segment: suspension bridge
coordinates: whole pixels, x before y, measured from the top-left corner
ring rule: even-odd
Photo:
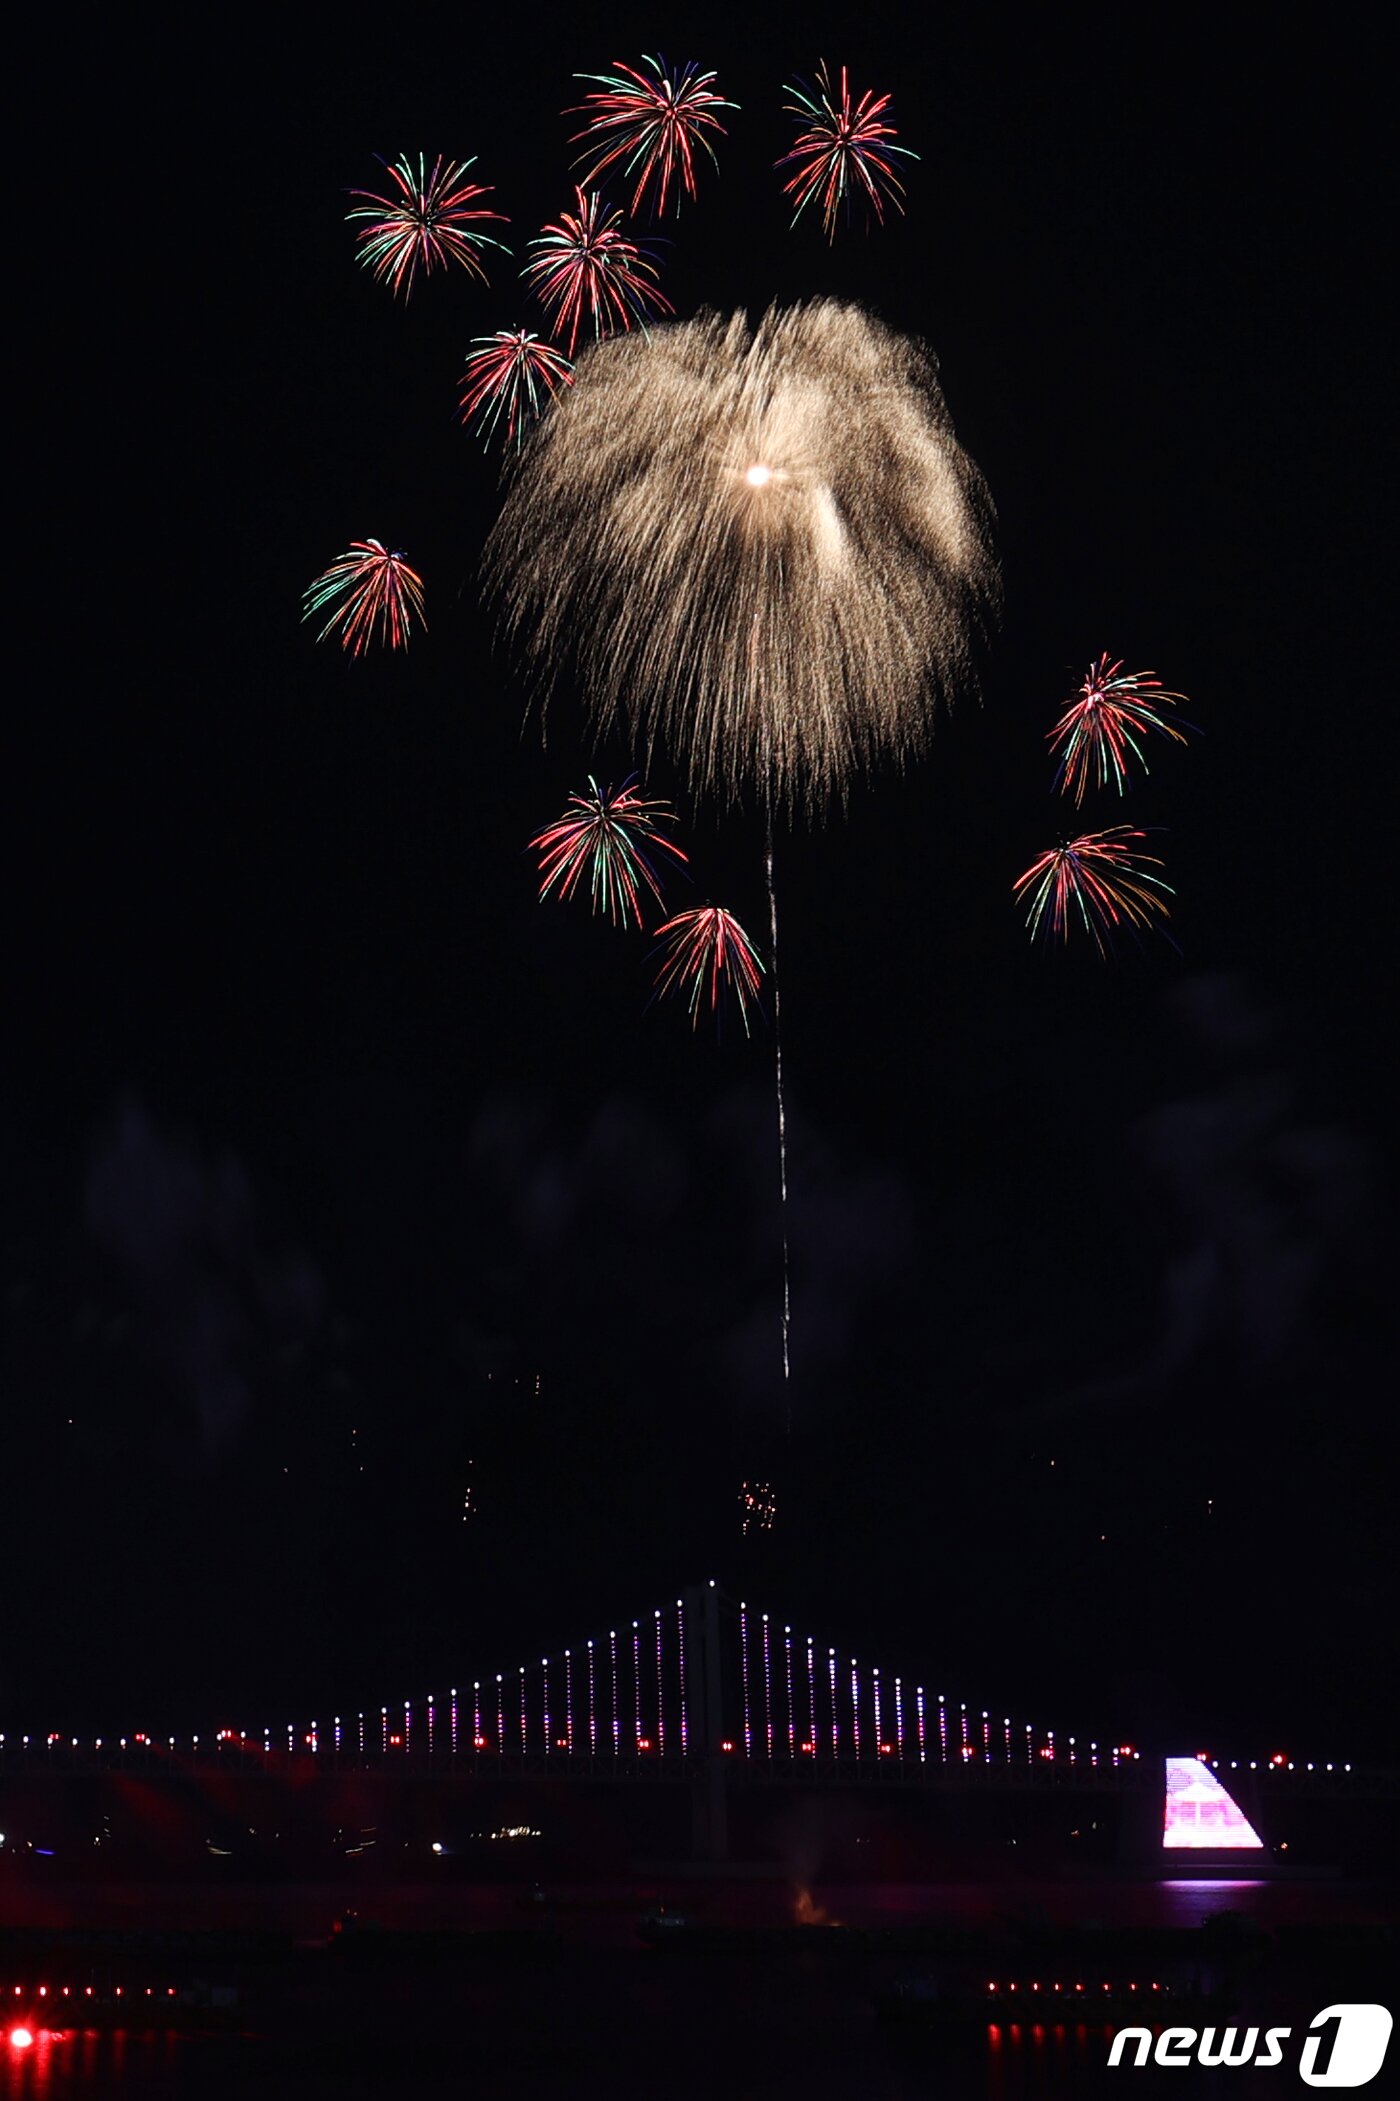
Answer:
[[[763,1783],[1120,1793],[1161,1787],[1160,1761],[1125,1741],[1102,1741],[971,1705],[915,1675],[858,1657],[747,1601],[732,1601],[711,1581],[570,1645],[434,1691],[348,1711],[271,1723],[228,1720],[178,1737],[141,1728],[92,1738],[60,1731],[0,1732],[0,1775],[26,1770],[103,1770],[320,1768],[335,1771],[374,1767],[613,1781],[683,1780],[700,1784],[712,1802],[717,1834],[729,1785]],[[1192,1750],[1226,1787],[1276,1785],[1291,1795],[1348,1790],[1362,1782],[1348,1761],[1293,1760],[1280,1753],[1231,1760]]]

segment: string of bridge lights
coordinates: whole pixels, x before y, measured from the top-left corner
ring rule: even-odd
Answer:
[[[444,1704],[433,1694],[319,1721],[178,1736],[136,1731],[116,1736],[0,1734],[0,1762],[37,1753],[177,1754],[194,1753],[372,1757],[602,1759],[690,1757],[695,1749],[750,1762],[856,1761],[968,1768],[1125,1769],[1142,1758],[1134,1745],[1086,1740],[953,1700],[901,1674],[869,1666],[741,1600],[737,1612],[737,1728],[697,1747],[697,1688],[688,1684],[687,1608],[682,1598],[555,1655],[471,1682],[470,1691],[452,1687]],[[1264,1759],[1226,1761],[1199,1750],[1195,1755],[1214,1771],[1350,1775],[1350,1762],[1296,1760],[1279,1751]]]

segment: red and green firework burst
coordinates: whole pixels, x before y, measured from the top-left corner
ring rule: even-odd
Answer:
[[[655,285],[656,267],[621,230],[621,212],[604,208],[597,193],[575,187],[576,211],[562,213],[558,224],[548,224],[529,245],[539,252],[525,264],[523,274],[550,316],[553,333],[566,339],[567,354],[572,358],[586,315],[596,340],[618,327],[625,331],[645,323],[649,309],[672,313],[670,303]]]
[[[677,993],[685,996],[694,1027],[698,1025],[702,1009],[718,1014],[729,998],[737,1004],[746,1035],[749,1031],[750,1009],[758,1006],[763,965],[754,946],[737,919],[724,908],[709,905],[677,914],[656,930],[664,946],[656,983],[658,995]]]
[[[1067,941],[1071,924],[1080,924],[1091,934],[1101,954],[1109,954],[1114,933],[1125,929],[1135,934],[1170,915],[1163,896],[1172,894],[1170,887],[1143,864],[1161,867],[1160,859],[1135,852],[1130,843],[1145,838],[1145,832],[1121,824],[1100,832],[1085,834],[1044,853],[1016,881],[1013,887],[1018,902],[1028,900],[1027,924],[1033,938],[1043,933],[1051,940]]]
[[[685,865],[688,856],[658,828],[676,821],[667,802],[642,797],[633,775],[617,790],[602,790],[590,775],[587,794],[571,794],[564,815],[528,842],[540,854],[541,902],[554,891],[562,901],[573,897],[587,871],[593,912],[605,912],[615,926],[630,917],[642,926],[641,888],[648,890],[658,903],[663,902],[658,855]]]
[[[779,168],[792,165],[795,171],[783,187],[795,201],[794,226],[808,205],[819,199],[826,238],[832,242],[839,218],[849,218],[855,198],[862,197],[881,223],[887,203],[902,211],[903,187],[895,172],[891,155],[917,159],[911,150],[894,144],[895,127],[885,119],[892,97],[867,92],[853,103],[846,68],[841,68],[839,94],[835,91],[823,61],[814,88],[803,83],[789,84],[785,91],[796,99],[783,107],[799,120],[799,132],[793,149],[775,164]]]
[[[572,369],[569,359],[533,334],[519,330],[473,339],[473,350],[466,363],[461,382],[460,412],[464,422],[475,418],[472,428],[485,443],[502,433],[508,446],[519,448],[527,430],[539,417],[560,386],[570,384]]]
[[[1163,704],[1171,706],[1186,696],[1164,690],[1151,670],[1124,674],[1121,660],[1111,663],[1106,652],[1089,669],[1082,684],[1047,739],[1052,753],[1061,755],[1055,786],[1072,795],[1078,808],[1092,774],[1101,789],[1112,781],[1121,795],[1128,784],[1130,755],[1147,773],[1148,767],[1138,737],[1156,730],[1182,744],[1187,740],[1181,731],[1156,711]]]
[[[650,188],[655,217],[662,217],[674,182],[679,213],[681,192],[695,198],[695,147],[716,159],[707,133],[725,134],[716,111],[738,107],[715,92],[716,75],[690,63],[674,71],[660,58],[644,56],[641,62],[654,79],[617,60],[615,74],[575,76],[595,83],[600,92],[587,94],[584,105],[567,113],[587,115],[589,122],[573,141],[589,141],[575,162],[586,184],[594,183],[620,162],[627,180],[636,179],[629,210],[635,215]]]
[[[489,246],[506,252],[504,244],[478,230],[480,221],[507,223],[505,214],[475,206],[475,201],[490,194],[490,188],[464,179],[474,159],[458,164],[439,155],[428,172],[425,155],[418,155],[416,171],[410,156],[402,155],[396,163],[382,162],[395,190],[389,197],[357,189],[348,194],[368,200],[347,214],[347,222],[366,221],[357,232],[360,262],[370,268],[378,281],[388,283],[396,296],[401,289],[406,298],[412,290],[415,270],[421,266],[424,275],[455,260],[483,282],[487,281],[480,251]]]
[[[414,616],[425,626],[422,581],[401,552],[391,552],[375,539],[352,543],[351,548],[304,591],[304,621],[333,604],[334,608],[316,640],[321,641],[339,626],[342,646],[358,656],[375,637],[392,648],[407,647]]]

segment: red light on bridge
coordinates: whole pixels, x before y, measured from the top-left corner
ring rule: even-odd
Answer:
[[[474,1736],[473,1740],[474,1748],[479,1749],[483,1749],[487,1747],[488,1739],[483,1735],[479,1734]]]
[[[721,1740],[720,1748],[723,1753],[733,1753],[736,1744],[731,1740]]]
[[[811,1755],[815,1754],[815,1745],[812,1741],[802,1742],[801,1750],[804,1754]]]
[[[401,1746],[403,1742],[402,1736],[398,1734],[391,1734],[389,1741],[391,1746]]]
[[[650,1751],[652,1748],[652,1740],[644,1737],[638,1739],[638,1747],[639,1751]]]

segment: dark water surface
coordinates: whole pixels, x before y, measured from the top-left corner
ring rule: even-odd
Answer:
[[[635,1891],[554,1891],[546,1910],[549,1939],[522,1937],[435,1962],[295,1963],[274,1989],[250,1992],[229,2029],[198,2034],[35,2027],[31,2045],[12,2043],[10,2023],[0,2026],[0,2096],[146,2101],[148,2097],[322,2101],[457,2094],[638,2097],[886,2101],[1120,2093],[1168,2087],[1177,2094],[1302,2095],[1298,2043],[1315,2013],[1335,2001],[1396,2001],[1383,1930],[1397,1917],[1391,1893],[1347,1884],[1182,1882],[817,1890],[810,1903],[845,1925],[897,1927],[927,1922],[991,1931],[1008,1919],[1058,1925],[1194,1927],[1218,1912],[1238,1913],[1267,1931],[1227,2020],[1292,2029],[1281,2068],[1108,2068],[1109,2026],[1051,2019],[911,2029],[880,2020],[871,1993],[890,1978],[932,1966],[879,1953],[836,1957],[818,1945],[695,1953],[646,1949],[634,1932],[641,1905]],[[770,1884],[667,1891],[689,1916],[719,1927],[791,1923],[794,1891]],[[324,1892],[308,1890],[225,1892],[218,1924],[235,1925],[242,1896],[257,1923],[323,1937],[329,1920]],[[502,1890],[455,1895],[451,1924],[521,1926],[522,1893]],[[445,1924],[440,1899],[390,1890],[377,1909],[384,1926]],[[169,1892],[170,1914],[191,1925],[189,1906]],[[1390,2065],[1369,2091],[1384,2093]]]

